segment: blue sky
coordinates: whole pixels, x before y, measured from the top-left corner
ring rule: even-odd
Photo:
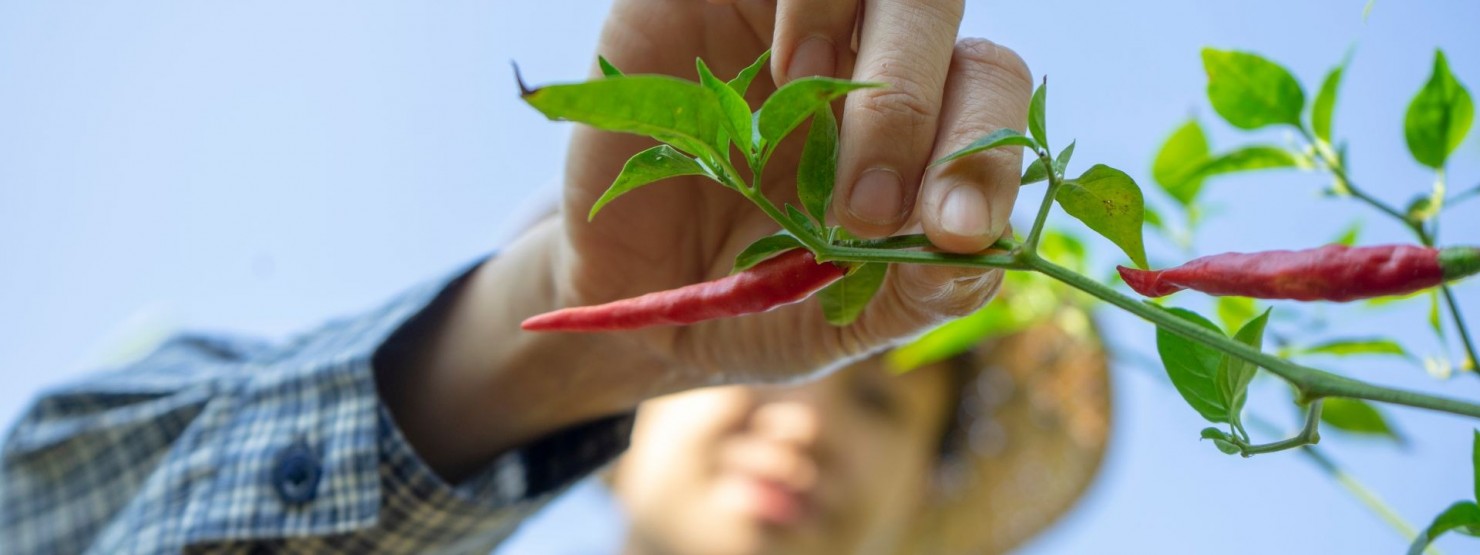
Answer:
[[[532,83],[579,78],[590,62],[605,3],[555,9],[530,2],[196,2],[145,0],[127,3],[7,2],[0,6],[0,259],[0,425],[9,425],[39,388],[74,377],[171,329],[196,328],[278,337],[336,315],[363,310],[408,286],[496,248],[507,235],[512,212],[559,172],[568,127],[548,123],[517,100],[507,61],[518,60]],[[1122,167],[1148,187],[1150,159],[1164,136],[1190,114],[1203,118],[1216,149],[1254,140],[1288,142],[1285,132],[1234,133],[1205,104],[1198,49],[1205,45],[1255,50],[1278,60],[1301,77],[1311,95],[1325,71],[1356,47],[1336,114],[1337,135],[1350,139],[1355,180],[1394,205],[1428,189],[1432,176],[1408,157],[1400,128],[1406,102],[1427,76],[1434,48],[1443,47],[1461,80],[1480,93],[1480,4],[1468,2],[1379,3],[1364,25],[1361,1],[1087,2],[970,0],[963,34],[984,36],[1017,49],[1039,75],[1051,75],[1050,136],[1077,139],[1076,168],[1098,161]],[[1399,552],[1405,542],[1298,456],[1229,458],[1195,439],[1203,424],[1173,393],[1143,371],[1123,366],[1115,371],[1117,427],[1103,477],[1069,519],[1026,549],[1030,553]],[[1364,244],[1408,240],[1399,227],[1354,202],[1321,198],[1326,179],[1312,174],[1269,173],[1216,181],[1205,195],[1217,209],[1197,238],[1200,252],[1316,246],[1361,219]],[[1410,410],[1387,410],[1410,440],[1405,449],[1328,434],[1322,446],[1417,525],[1469,491],[1469,421]],[[1333,305],[1314,308],[1335,328],[1295,330],[1314,337],[1390,334],[1424,355],[1442,348],[1424,328],[1424,305],[1411,303],[1381,311]],[[1480,380],[1467,375],[1442,383],[1403,363],[1312,360],[1366,379],[1480,399]],[[1154,354],[1150,326],[1108,313],[1102,321],[1121,348]],[[1480,184],[1480,141],[1471,137],[1450,164],[1454,189]],[[1442,233],[1451,242],[1480,239],[1479,203],[1452,211]],[[1257,384],[1252,409],[1287,423],[1293,420],[1279,385]],[[1457,289],[1465,310],[1480,314],[1480,288],[1473,281]],[[1176,260],[1182,256],[1165,244],[1152,244],[1153,259]],[[1452,553],[1476,548],[1472,539],[1441,542]],[[1109,243],[1095,243],[1104,263],[1114,262]]]

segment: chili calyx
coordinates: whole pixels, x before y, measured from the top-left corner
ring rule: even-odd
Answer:
[[[761,312],[803,300],[845,275],[847,267],[832,263],[818,263],[810,251],[799,248],[781,253],[741,272],[714,280],[597,305],[562,309],[534,316],[523,321],[522,329],[536,331],[596,332],[640,329],[653,326],[690,324],[702,321]]]
[[[1349,247],[1342,245],[1329,245],[1318,248],[1294,251],[1283,250],[1248,253],[1226,253],[1198,258],[1180,266],[1152,271],[1118,267],[1121,276],[1132,289],[1147,297],[1161,297],[1187,288],[1217,296],[1240,296],[1265,299],[1285,299],[1305,301],[1323,300],[1341,302],[1384,296],[1408,294],[1480,272],[1480,248],[1461,246],[1441,249],[1408,245]]]

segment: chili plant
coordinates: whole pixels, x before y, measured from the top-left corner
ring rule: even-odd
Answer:
[[[626,75],[602,58],[602,79],[532,88],[519,81],[523,100],[548,117],[654,138],[661,144],[635,154],[591,209],[589,219],[624,194],[669,177],[701,175],[743,196],[776,223],[780,231],[756,241],[737,256],[734,276],[596,307],[581,307],[531,318],[527,329],[586,331],[685,323],[764,310],[816,293],[829,323],[847,325],[869,304],[891,264],[934,264],[1004,269],[1054,282],[1139,317],[1157,326],[1158,350],[1171,383],[1204,419],[1227,428],[1208,427],[1200,434],[1225,453],[1252,456],[1316,444],[1325,404],[1375,401],[1480,418],[1480,403],[1373,384],[1312,367],[1264,350],[1264,336],[1272,311],[1259,312],[1242,303],[1228,305],[1231,334],[1195,312],[1134,298],[1076,268],[1059,265],[1043,254],[1057,237],[1044,226],[1055,205],[1118,247],[1137,269],[1124,269],[1133,285],[1167,277],[1166,286],[1210,290],[1218,294],[1290,297],[1289,291],[1316,291],[1296,298],[1356,298],[1409,293],[1439,287],[1468,346],[1470,342],[1446,283],[1480,271],[1480,248],[1466,247],[1435,248],[1437,230],[1421,216],[1435,213],[1444,202],[1442,180],[1428,200],[1403,213],[1385,206],[1355,187],[1345,172],[1342,149],[1330,146],[1330,119],[1341,68],[1326,80],[1306,125],[1304,94],[1298,82],[1278,65],[1248,53],[1204,51],[1213,108],[1233,125],[1246,129],[1285,124],[1299,129],[1312,145],[1308,153],[1258,145],[1211,157],[1196,123],[1182,128],[1159,157],[1152,172],[1174,198],[1189,208],[1205,178],[1223,173],[1271,167],[1323,167],[1334,173],[1340,191],[1406,219],[1422,246],[1325,250],[1227,255],[1254,262],[1236,267],[1203,262],[1201,271],[1178,269],[1149,275],[1142,229],[1161,220],[1146,208],[1141,188],[1126,172],[1098,163],[1074,176],[1068,171],[1075,142],[1054,154],[1046,137],[1047,82],[1035,89],[1028,113],[1028,133],[1000,129],[933,163],[944,164],[996,148],[1022,148],[1032,155],[1021,184],[1045,183],[1042,199],[1025,238],[1003,238],[981,254],[931,252],[923,234],[862,241],[827,221],[838,150],[838,128],[831,103],[852,91],[879,85],[820,77],[787,82],[754,109],[743,98],[752,80],[766,66],[767,54],[729,81],[719,80],[701,59],[697,62],[698,82],[657,75]],[[1410,111],[1410,144],[1421,161],[1442,171],[1444,159],[1469,129],[1469,97],[1448,72],[1440,55],[1432,80]],[[1303,428],[1290,438],[1256,443],[1242,421],[1249,385],[1261,369],[1288,382],[1305,411]],[[797,205],[777,205],[762,193],[761,175],[777,144],[809,122],[797,175]],[[1447,529],[1479,525],[1464,508]],[[1340,279],[1375,267],[1387,268],[1380,278]],[[902,350],[917,362],[935,353]],[[1246,273],[1249,267],[1264,267],[1266,274]]]

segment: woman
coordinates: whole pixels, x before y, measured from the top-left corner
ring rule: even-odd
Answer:
[[[789,553],[1002,553],[1046,527],[1076,500],[1095,473],[1105,446],[1109,408],[1105,353],[1091,335],[1066,332],[1064,327],[1046,321],[1016,334],[981,344],[973,351],[896,376],[882,355],[864,359],[821,381],[790,387],[727,386],[686,392],[650,401],[640,409],[629,449],[605,480],[630,522],[623,543],[626,555]],[[526,531],[526,545],[549,542],[548,534],[570,535],[570,521],[553,515],[550,529]]]

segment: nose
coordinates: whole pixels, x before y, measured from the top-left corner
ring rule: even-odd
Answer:
[[[823,429],[823,408],[818,397],[807,391],[793,389],[785,391],[778,391],[771,395],[766,396],[757,408],[753,418],[754,431],[759,435],[773,441],[787,443],[799,448],[810,450],[819,442]]]

